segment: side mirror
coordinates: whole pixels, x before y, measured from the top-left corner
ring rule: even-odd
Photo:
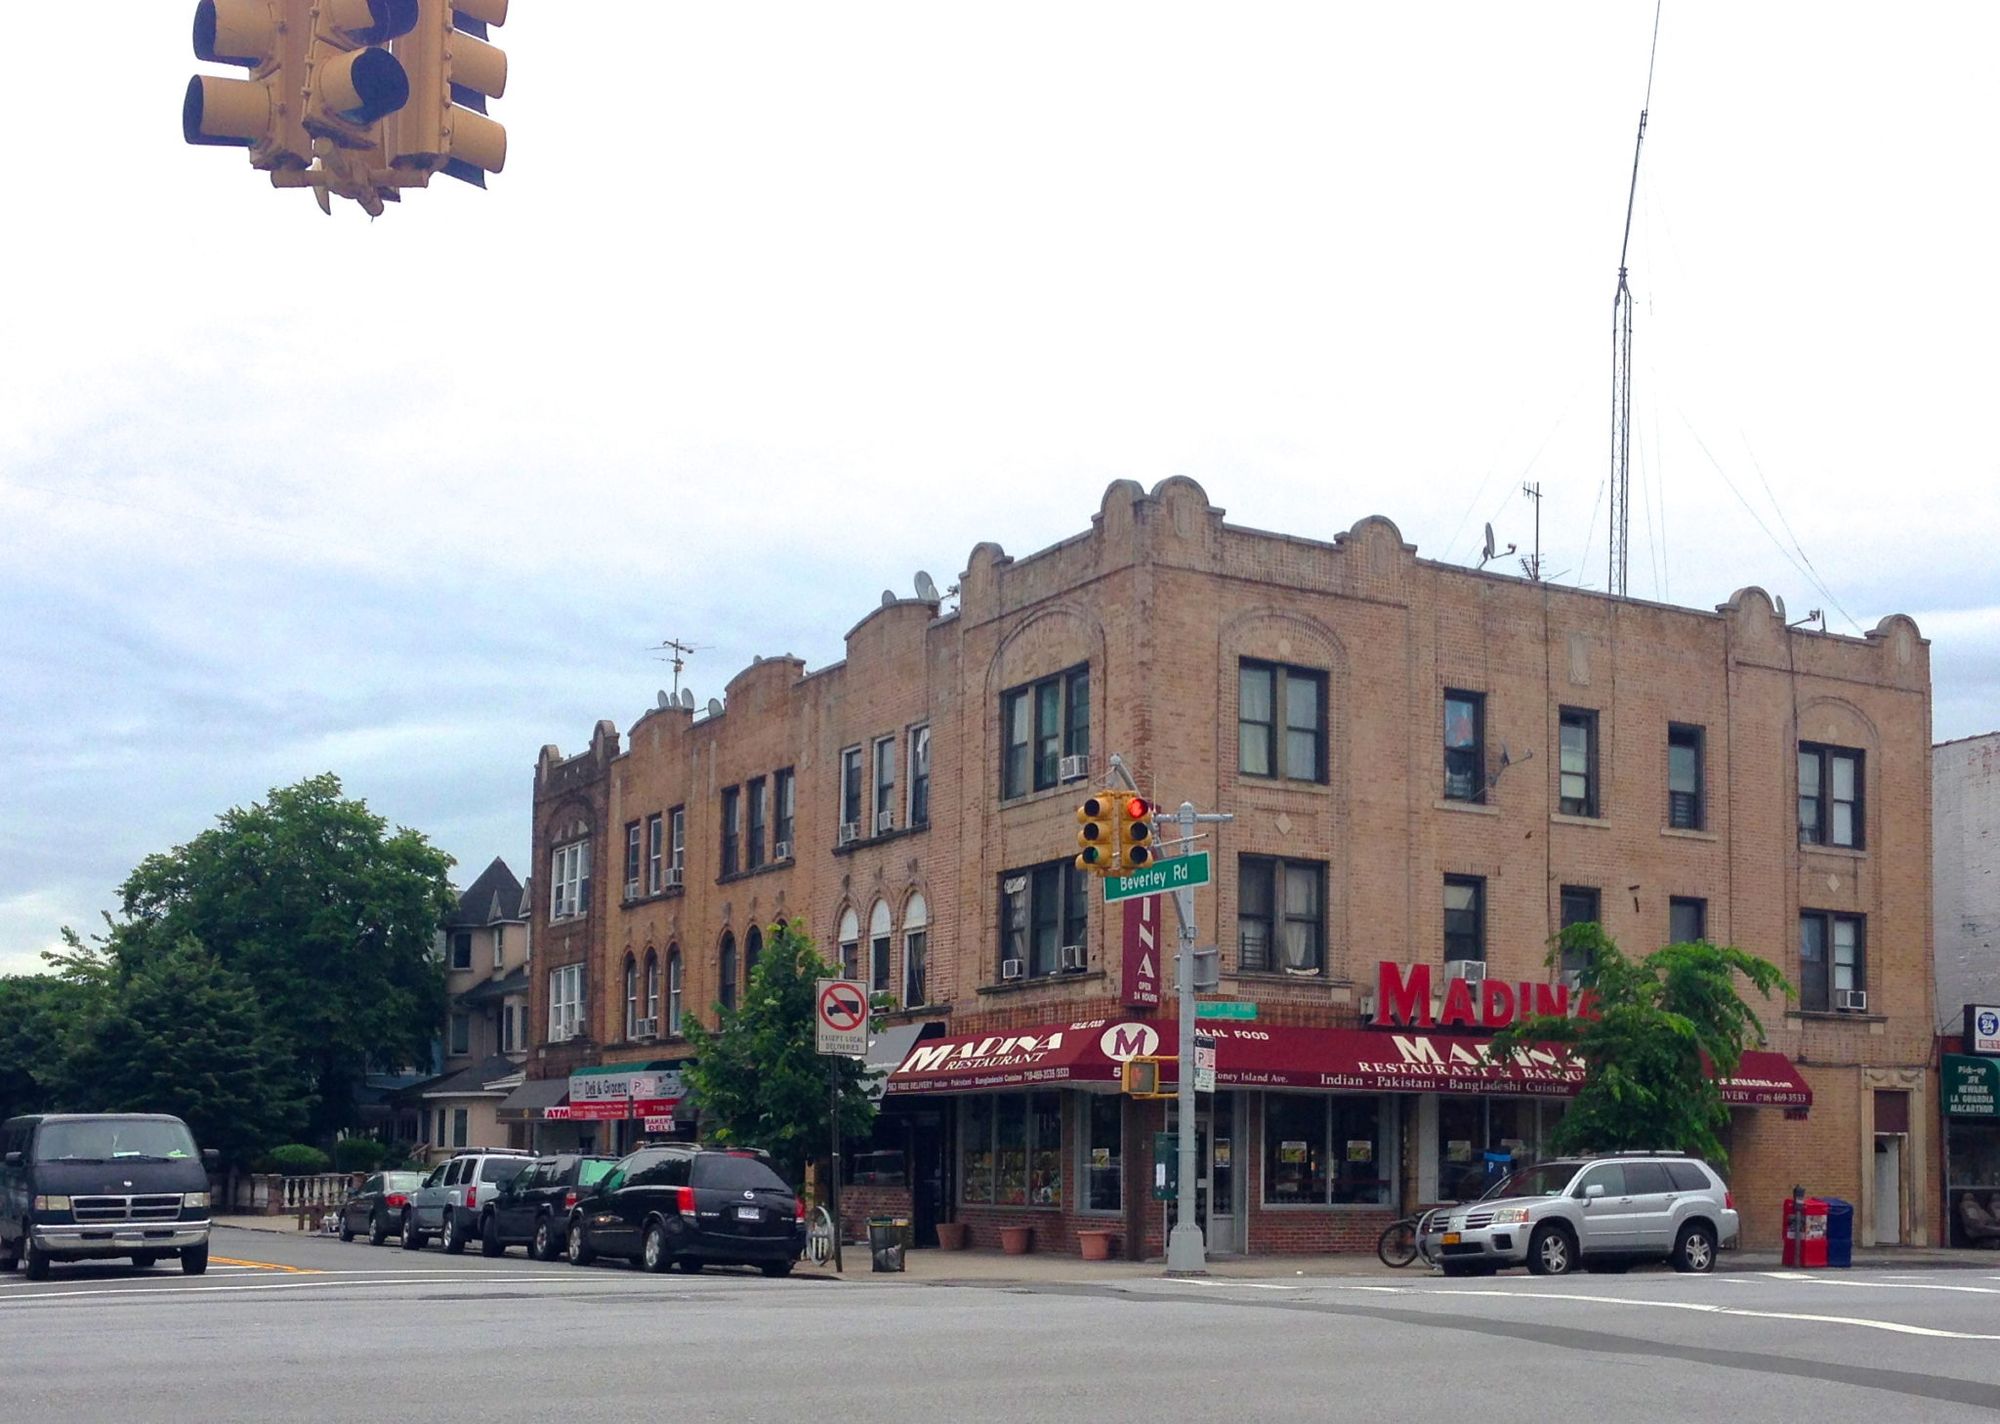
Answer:
[[[23,1157],[21,1151],[16,1150],[6,1152],[4,1156],[4,1165],[11,1167],[17,1167],[22,1164]]]
[[[1600,1183],[1591,1183],[1584,1188],[1584,1196],[1587,1201],[1601,1198],[1607,1193],[1604,1185]]]
[[[210,1148],[201,1149],[201,1157],[204,1164],[211,1167],[218,1165],[220,1161],[220,1154],[218,1149]]]

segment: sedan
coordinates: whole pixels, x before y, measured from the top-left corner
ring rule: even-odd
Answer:
[[[377,1172],[351,1191],[340,1209],[339,1237],[344,1242],[352,1241],[357,1234],[365,1233],[372,1245],[381,1246],[399,1226],[402,1213],[408,1202],[408,1194],[422,1182],[422,1174],[414,1171]]]

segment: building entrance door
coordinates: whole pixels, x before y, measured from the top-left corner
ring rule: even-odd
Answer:
[[[911,1114],[909,1143],[910,1181],[913,1229],[916,1247],[933,1247],[937,1245],[936,1224],[943,1219],[950,1199],[948,1177],[950,1156],[944,1113],[937,1111],[921,1111]]]
[[[1195,1200],[1195,1217],[1203,1233],[1206,1250],[1211,1253],[1237,1254],[1243,1250],[1240,1211],[1236,1200],[1235,1175],[1237,1143],[1234,1128],[1237,1116],[1234,1093],[1223,1093],[1197,1098],[1196,1129],[1197,1178]],[[1177,1122],[1177,1103],[1168,1102],[1167,1131],[1172,1134]]]
[[[1878,1134],[1875,1140],[1875,1168],[1873,1197],[1874,1217],[1874,1241],[1878,1244],[1900,1244],[1902,1239],[1902,1212],[1901,1193],[1903,1136],[1899,1134]]]

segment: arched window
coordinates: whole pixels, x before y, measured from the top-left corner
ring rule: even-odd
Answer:
[[[869,929],[870,945],[870,971],[869,984],[871,992],[879,993],[888,992],[892,986],[891,973],[892,921],[887,901],[877,899],[871,912]]]
[[[669,946],[667,975],[668,1015],[667,1033],[678,1036],[682,1031],[683,972],[682,957],[678,948]]]
[[[761,930],[753,925],[746,933],[743,956],[743,979],[746,1000],[754,986],[754,977],[763,946]]]
[[[625,1012],[625,1038],[630,1041],[638,1035],[639,1008],[637,967],[634,958],[628,953],[624,966]]]
[[[920,893],[912,897],[905,911],[903,928],[904,942],[904,1001],[907,1007],[927,1004],[927,950],[928,922],[926,901]]]
[[[838,943],[841,969],[844,976],[850,979],[858,977],[860,928],[857,913],[850,907],[844,911],[839,924]]]
[[[656,953],[649,948],[645,961],[644,976],[644,1018],[653,1023],[655,1033],[659,1033],[659,962]]]
[[[719,984],[718,1003],[721,1008],[734,1009],[736,1002],[736,947],[733,934],[725,930],[722,937],[718,957],[718,972]]]

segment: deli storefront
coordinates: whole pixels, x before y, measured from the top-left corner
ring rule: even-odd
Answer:
[[[528,1080],[499,1107],[502,1122],[526,1124],[529,1146],[540,1153],[571,1151],[623,1153],[643,1139],[674,1138],[692,1139],[694,1132],[693,1104],[685,1086],[679,1063],[666,1061],[595,1066],[577,1069],[566,1079]]]
[[[1215,1050],[1215,1092],[1198,1094],[1196,1210],[1211,1252],[1237,1254],[1371,1250],[1383,1226],[1416,1203],[1476,1194],[1512,1166],[1548,1156],[1550,1135],[1582,1081],[1582,1068],[1557,1050],[1529,1050],[1500,1061],[1488,1055],[1482,1037],[1417,1029],[1303,1027],[1202,1021]],[[1155,1190],[1171,1167],[1171,1146],[1155,1137],[1175,1128],[1175,1102],[1129,1099],[1118,1088],[1124,1061],[1173,1053],[1178,1026],[1170,1020],[1089,1019],[987,1035],[915,1043],[888,1078],[885,1108],[923,1106],[949,1125],[947,1217],[967,1225],[971,1245],[998,1246],[1002,1226],[1029,1226],[1037,1250],[1074,1250],[1081,1231],[1111,1231],[1121,1255],[1141,1259],[1162,1254],[1168,1207]],[[1805,1110],[1812,1093],[1789,1060],[1777,1053],[1751,1053],[1723,1088],[1731,1106]],[[1165,1084],[1174,1083],[1174,1064],[1162,1064]]]

